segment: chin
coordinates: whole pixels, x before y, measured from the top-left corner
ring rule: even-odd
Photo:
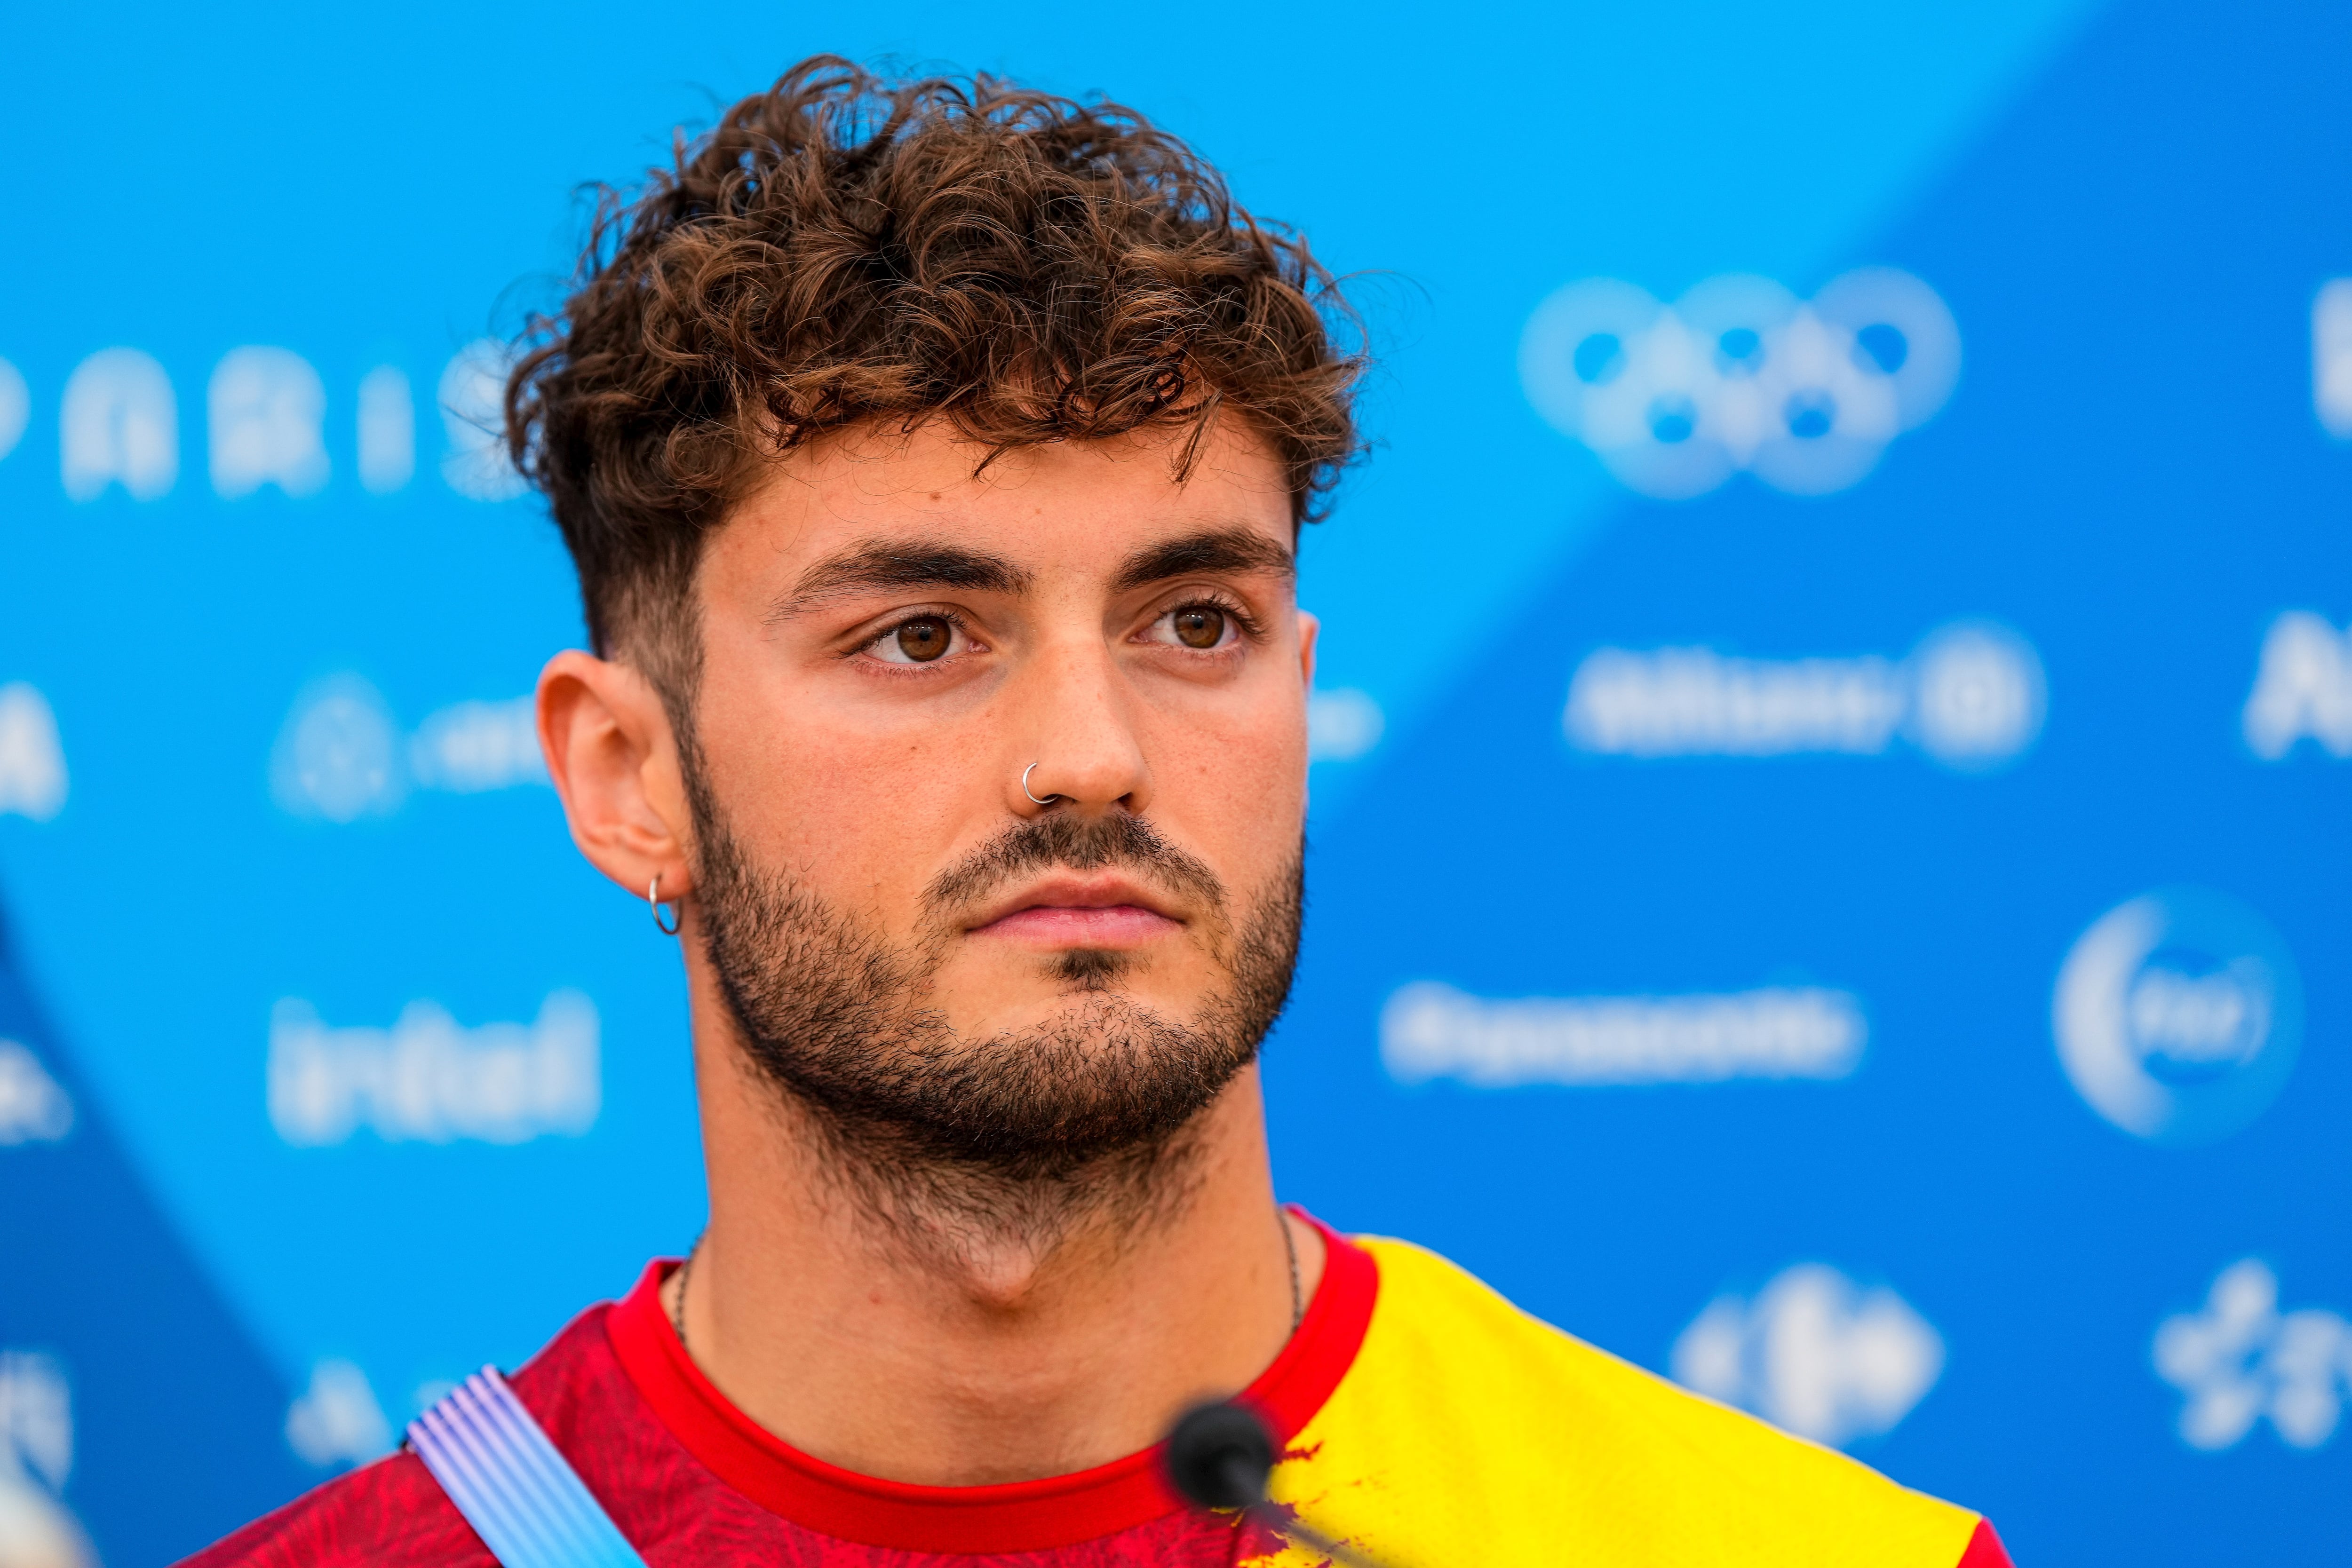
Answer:
[[[1192,971],[1178,955],[1132,948],[1070,947],[1023,953],[1011,958],[989,954],[987,962],[950,967],[931,982],[926,1000],[965,1030],[1019,1030],[1068,1018],[1074,1003],[1093,998],[1125,1001],[1169,1017],[1191,1019],[1215,985],[1214,974]]]
[[[945,1010],[965,1039],[978,1041],[1048,1033],[1066,1040],[1128,1035],[1139,1025],[1192,1027],[1197,1024],[1205,998],[1193,989],[1139,984],[1134,965],[1100,964],[1090,955],[1066,964],[1059,956],[1044,969],[1038,987],[1018,987],[1010,997],[1000,991],[997,1005],[965,1011],[951,1005]]]

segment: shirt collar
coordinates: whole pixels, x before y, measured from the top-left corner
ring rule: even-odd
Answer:
[[[987,1486],[933,1488],[866,1477],[804,1454],[750,1420],[709,1381],[684,1350],[661,1303],[659,1290],[677,1260],[657,1260],[607,1317],[607,1330],[621,1365],[659,1420],[719,1479],[768,1510],[835,1539],[908,1551],[964,1553],[1038,1551],[1070,1545],[1152,1521],[1184,1507],[1162,1479],[1159,1446],[1070,1475]],[[1370,1253],[1296,1209],[1323,1235],[1327,1260],[1323,1276],[1297,1329],[1266,1370],[1237,1397],[1258,1411],[1286,1447],[1323,1406],[1353,1363],[1369,1324],[1378,1289],[1378,1269]]]

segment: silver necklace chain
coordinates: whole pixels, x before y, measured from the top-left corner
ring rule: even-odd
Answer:
[[[1292,1308],[1291,1333],[1295,1334],[1303,1322],[1305,1306],[1297,1246],[1286,1217],[1277,1208],[1277,1220],[1286,1246]],[[682,1349],[687,1348],[686,1294],[691,1268],[698,1252],[701,1239],[699,1236],[679,1264],[670,1315],[672,1326]]]
[[[1299,1264],[1295,1239],[1286,1216],[1277,1207],[1277,1220],[1284,1238],[1287,1258],[1291,1298],[1293,1310],[1291,1331],[1295,1336],[1303,1322],[1304,1307]]]
[[[681,1262],[677,1274],[677,1289],[671,1313],[672,1324],[682,1350],[687,1347],[687,1337],[685,1310],[687,1286],[690,1269],[698,1251],[702,1238],[698,1238]]]

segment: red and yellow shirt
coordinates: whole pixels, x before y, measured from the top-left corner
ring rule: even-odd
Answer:
[[[1304,1521],[1399,1568],[1571,1563],[1580,1568],[2009,1568],[1992,1530],[1976,1514],[1899,1487],[1856,1462],[1695,1396],[1528,1317],[1454,1265],[1408,1244],[1327,1234],[1329,1263],[1297,1335],[1244,1395],[1286,1443],[1273,1496]],[[1257,1563],[1302,1568],[1318,1560],[1231,1519],[1190,1512],[1163,1483],[1154,1450],[1069,1476],[992,1487],[929,1488],[861,1477],[801,1453],[749,1420],[706,1380],[679,1344],[657,1298],[667,1264],[654,1264],[625,1300],[585,1312],[511,1379],[515,1390],[651,1568],[824,1563],[896,1568],[1096,1568]],[[415,1456],[404,1451],[341,1477],[189,1560],[194,1568],[405,1563],[489,1568],[494,1560]]]

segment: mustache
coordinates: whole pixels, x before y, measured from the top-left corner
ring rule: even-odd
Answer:
[[[936,919],[978,902],[1007,882],[1024,874],[1058,866],[1084,873],[1118,865],[1174,894],[1188,895],[1214,914],[1223,912],[1227,898],[1223,883],[1204,862],[1170,841],[1142,819],[1122,812],[1088,820],[1050,811],[1037,818],[1015,822],[941,872],[925,889],[924,904]]]

